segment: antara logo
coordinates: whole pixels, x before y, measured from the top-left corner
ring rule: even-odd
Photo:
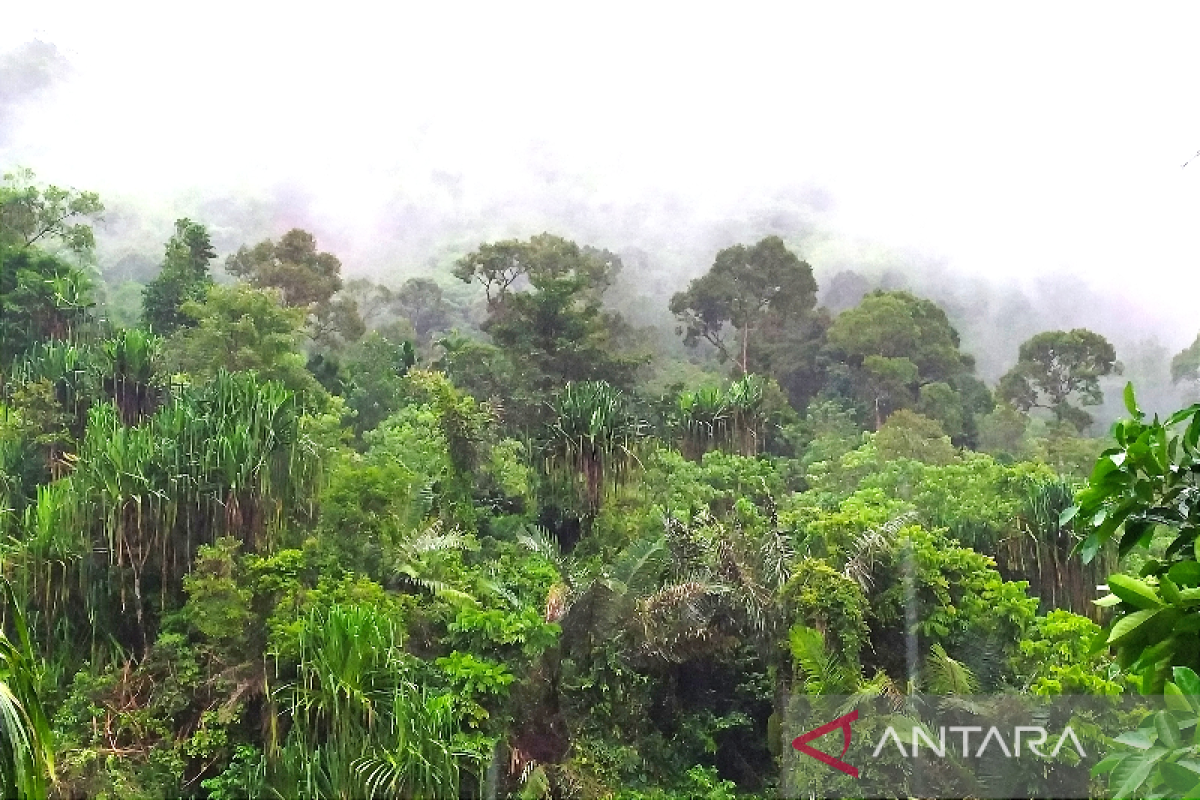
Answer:
[[[947,731],[961,736],[962,748],[961,756],[980,758],[993,746],[1007,758],[1021,757],[1025,748],[1042,758],[1055,758],[1068,740],[1081,758],[1088,758],[1078,738],[1070,726],[1065,727],[1051,751],[1045,752],[1040,748],[1048,743],[1049,733],[1042,726],[1017,726],[1011,739],[1007,741],[996,726],[988,727],[977,750],[972,754],[971,733],[984,733],[985,728],[978,726],[960,726],[940,727],[938,737],[935,741],[924,728],[912,727],[911,750],[907,750],[893,726],[888,726],[884,731],[870,758],[878,758],[890,740],[904,758],[917,758],[921,744],[936,757],[945,758],[947,751]],[[795,738],[791,744],[794,749],[854,778],[859,778],[859,769],[843,760],[850,746],[852,734],[851,724],[859,718],[859,712],[855,710]],[[811,747],[808,743],[838,729],[843,732],[843,747],[840,755],[836,757]]]
[[[792,743],[793,748],[855,778],[859,778],[859,772],[857,768],[841,760],[848,750],[851,742],[851,723],[859,718],[858,710],[854,711],[810,731],[794,739]],[[836,758],[814,748],[809,747],[807,743],[839,728],[843,730],[843,748],[840,756]]]

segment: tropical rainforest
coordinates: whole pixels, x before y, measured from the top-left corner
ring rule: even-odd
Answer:
[[[548,233],[481,243],[445,262],[436,276],[391,285],[350,277],[309,231],[294,229],[219,255],[202,220],[179,219],[163,244],[158,270],[131,289],[97,263],[93,227],[105,209],[97,194],[44,184],[20,170],[0,183],[0,555],[5,636],[0,643],[0,777],[9,795],[66,798],[621,798],[628,800],[773,796],[779,784],[783,698],[793,695],[1200,693],[1200,567],[1197,562],[1200,408],[1151,418],[1128,387],[1125,416],[1106,432],[1092,415],[1125,367],[1107,338],[1086,328],[1039,331],[1018,347],[999,382],[983,381],[944,308],[912,291],[865,286],[824,304],[811,266],[778,235],[723,247],[661,300],[674,329],[645,327],[624,312],[640,295],[638,276],[615,253]],[[1122,787],[1155,791],[1200,777],[1172,721],[1125,760]],[[1200,339],[1171,362],[1171,378],[1186,388],[1200,376]]]

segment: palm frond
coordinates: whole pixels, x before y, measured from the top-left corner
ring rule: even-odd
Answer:
[[[978,691],[978,681],[972,672],[965,664],[950,657],[940,643],[934,643],[926,660],[926,682],[928,690],[935,695],[975,695]]]

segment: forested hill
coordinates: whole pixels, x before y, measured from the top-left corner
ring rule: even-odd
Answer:
[[[1200,423],[1168,448],[1168,429],[1141,416],[1132,393],[1108,397],[1133,417],[1108,435],[1092,418],[1122,372],[1187,395],[1200,377],[1200,341],[1174,357],[1119,352],[1103,334],[1081,327],[1030,331],[999,378],[984,379],[945,308],[918,290],[891,288],[848,274],[822,288],[804,258],[776,235],[715,250],[703,274],[670,289],[661,309],[675,332],[628,312],[643,272],[613,252],[553,235],[481,242],[437,276],[389,285],[345,277],[340,259],[300,228],[240,246],[221,260],[203,220],[178,219],[153,272],[132,277],[96,269],[94,225],[105,209],[96,194],[41,184],[23,171],[0,183],[0,560],[7,586],[0,697],[0,774],[10,795],[69,797],[494,797],[656,800],[772,793],[779,781],[781,703],[789,694],[1108,693],[1161,690],[1173,667],[1198,667],[1196,648],[1173,635],[1200,582],[1188,529],[1170,548],[1155,538],[1149,506],[1189,495],[1168,461],[1193,457]],[[1123,629],[1102,645],[1115,614]]]

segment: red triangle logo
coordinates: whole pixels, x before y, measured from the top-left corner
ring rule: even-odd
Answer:
[[[847,714],[808,732],[794,739],[791,746],[798,751],[810,756],[825,764],[857,779],[859,775],[858,769],[840,760],[847,752],[851,742],[851,723],[859,718],[859,711],[855,710]],[[840,756],[836,758],[826,753],[810,747],[807,743],[839,728],[843,731],[843,748]]]

